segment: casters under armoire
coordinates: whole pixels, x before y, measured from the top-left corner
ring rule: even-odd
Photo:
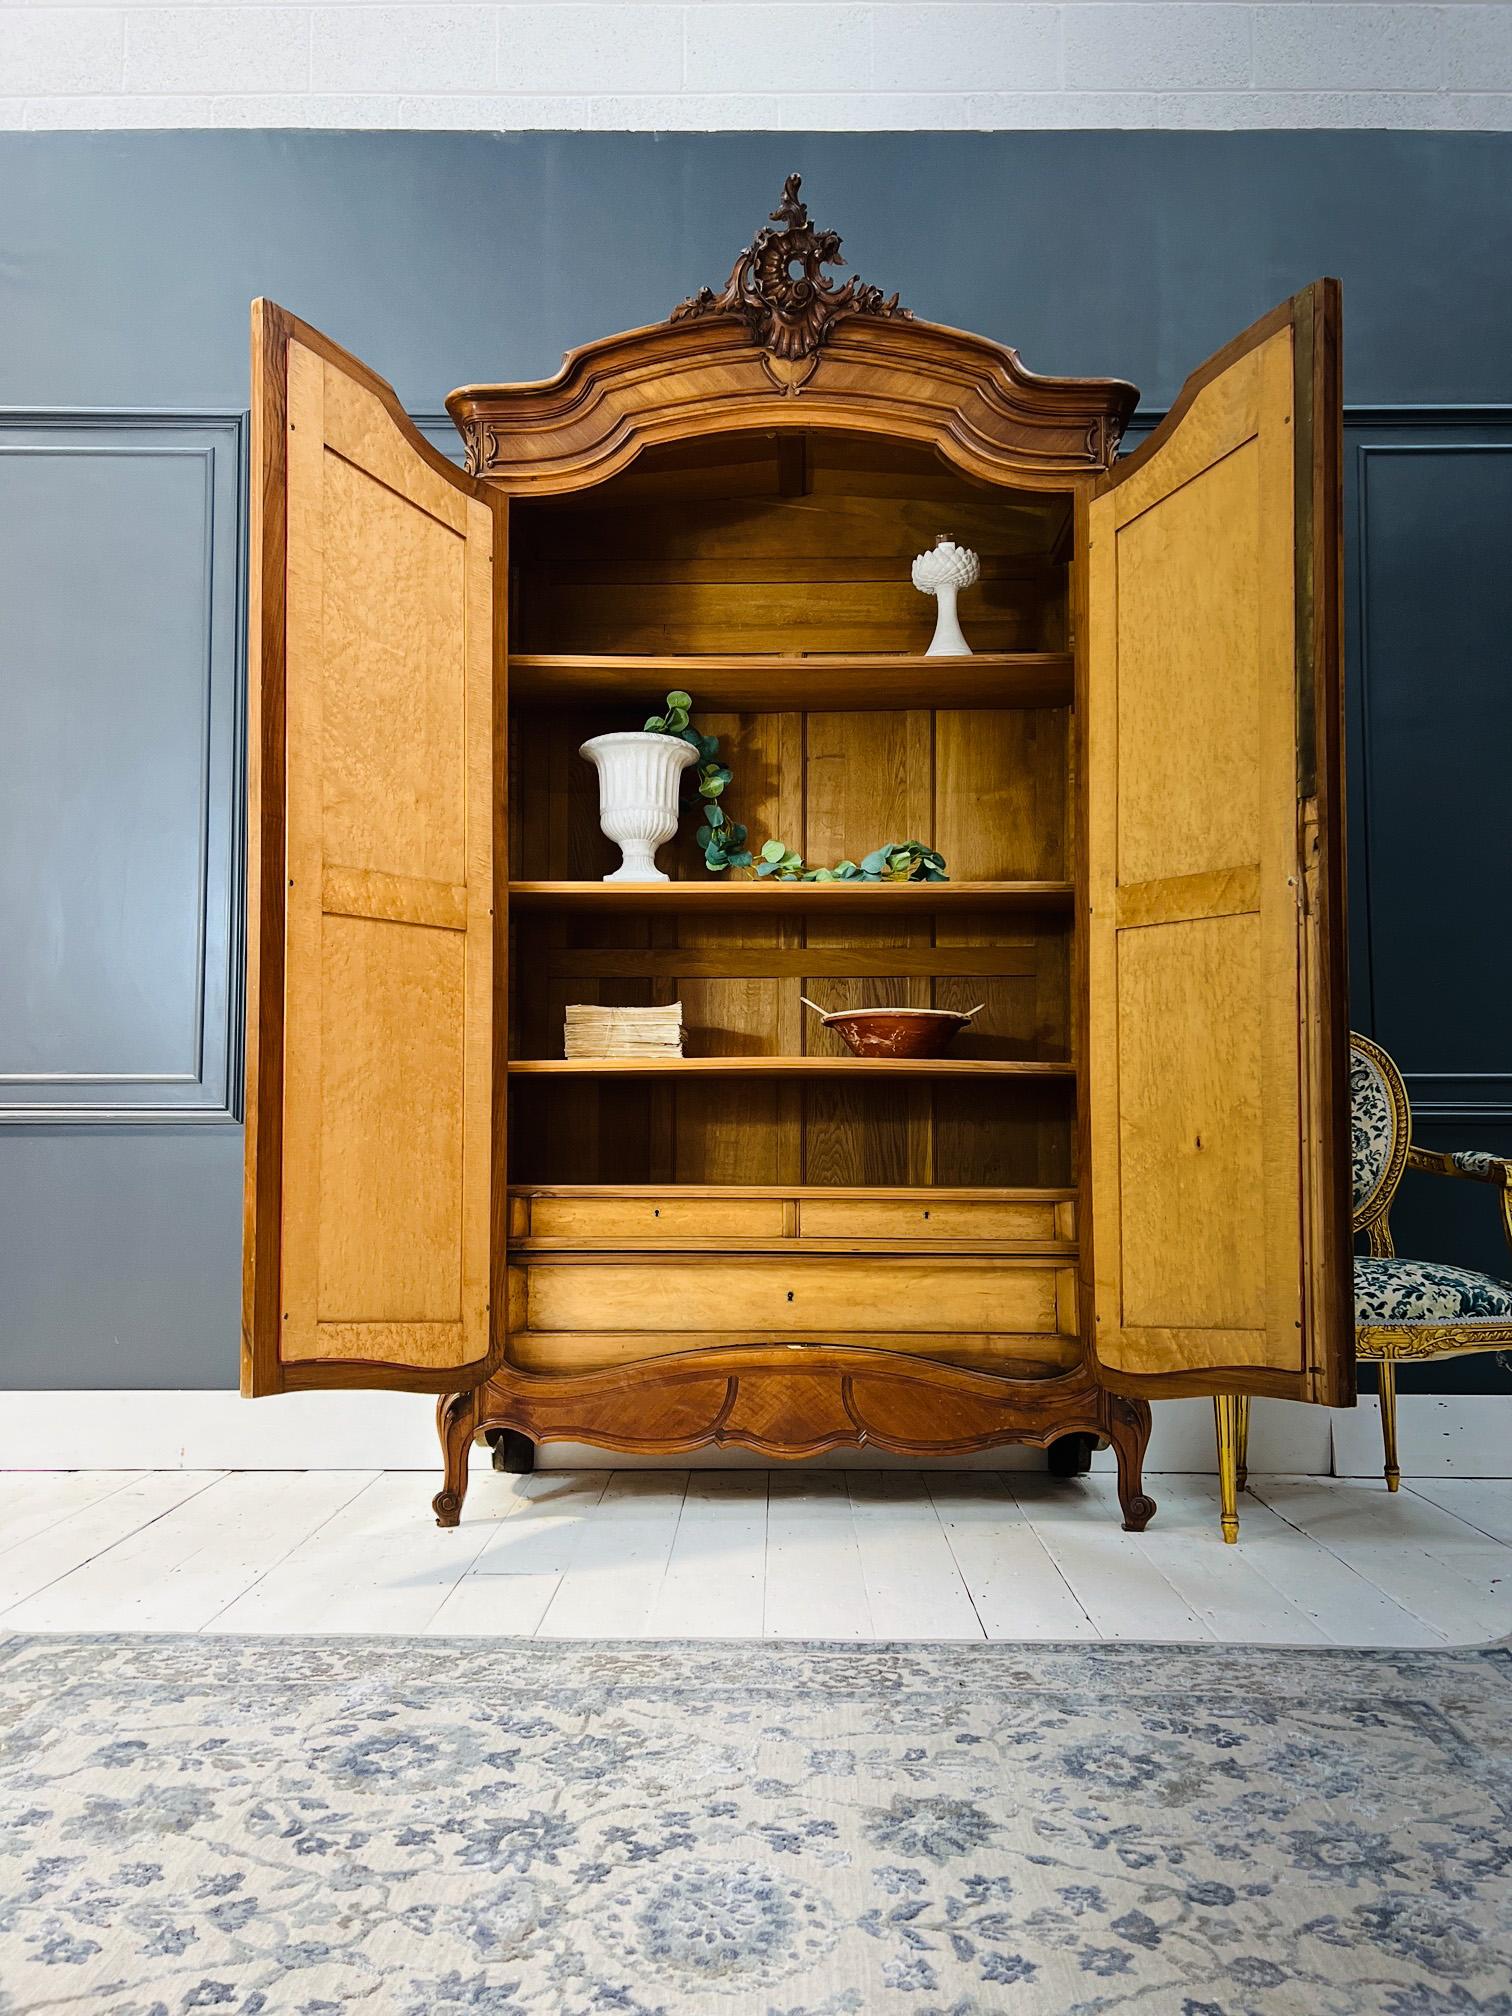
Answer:
[[[526,1475],[533,1473],[535,1461],[535,1444],[526,1436],[510,1429],[485,1429],[485,1438],[492,1449],[492,1466],[496,1472]]]

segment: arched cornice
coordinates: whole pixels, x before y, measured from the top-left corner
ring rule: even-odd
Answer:
[[[848,312],[833,319],[820,346],[798,358],[778,356],[754,339],[748,318],[717,305],[702,312],[600,340],[571,352],[552,379],[511,385],[472,385],[451,393],[446,404],[467,445],[469,469],[513,494],[547,494],[584,488],[618,472],[653,444],[729,431],[805,427],[872,433],[922,443],[968,473],[989,481],[1028,487],[1055,487],[1108,468],[1139,394],[1119,380],[1054,378],[1031,373],[1007,345],[911,317]]]

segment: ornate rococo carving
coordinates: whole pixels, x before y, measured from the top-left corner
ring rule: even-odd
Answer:
[[[841,286],[824,275],[825,266],[845,266],[839,234],[811,226],[806,205],[799,198],[802,176],[792,173],[785,182],[781,202],[771,214],[771,222],[737,258],[727,283],[718,294],[706,285],[672,311],[671,322],[719,314],[732,314],[743,318],[754,344],[789,364],[812,358],[839,321],[849,315],[910,318],[910,311],[899,306],[897,293],[890,295],[854,276]]]
[[[498,458],[499,446],[495,429],[483,419],[472,418],[461,424],[465,454],[465,468],[468,474],[476,476],[490,468]]]

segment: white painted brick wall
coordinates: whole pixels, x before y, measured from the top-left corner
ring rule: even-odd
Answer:
[[[1512,0],[1261,0],[729,0],[564,0],[564,4],[482,4],[482,0],[317,0],[191,0],[80,5],[73,0],[0,0],[0,126],[85,128],[249,126],[663,130],[1369,127],[1512,131]]]

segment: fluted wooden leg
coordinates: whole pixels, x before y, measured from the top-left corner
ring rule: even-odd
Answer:
[[[1378,1385],[1384,1452],[1384,1474],[1388,1491],[1395,1492],[1399,1489],[1400,1475],[1397,1438],[1396,1371],[1394,1363],[1383,1361],[1378,1364]]]
[[[1227,1544],[1237,1543],[1239,1531],[1237,1511],[1238,1395],[1214,1395],[1214,1405],[1220,1489],[1220,1514],[1223,1541]]]
[[[1236,1396],[1236,1484],[1238,1493],[1247,1489],[1247,1450],[1250,1415],[1250,1395]]]

